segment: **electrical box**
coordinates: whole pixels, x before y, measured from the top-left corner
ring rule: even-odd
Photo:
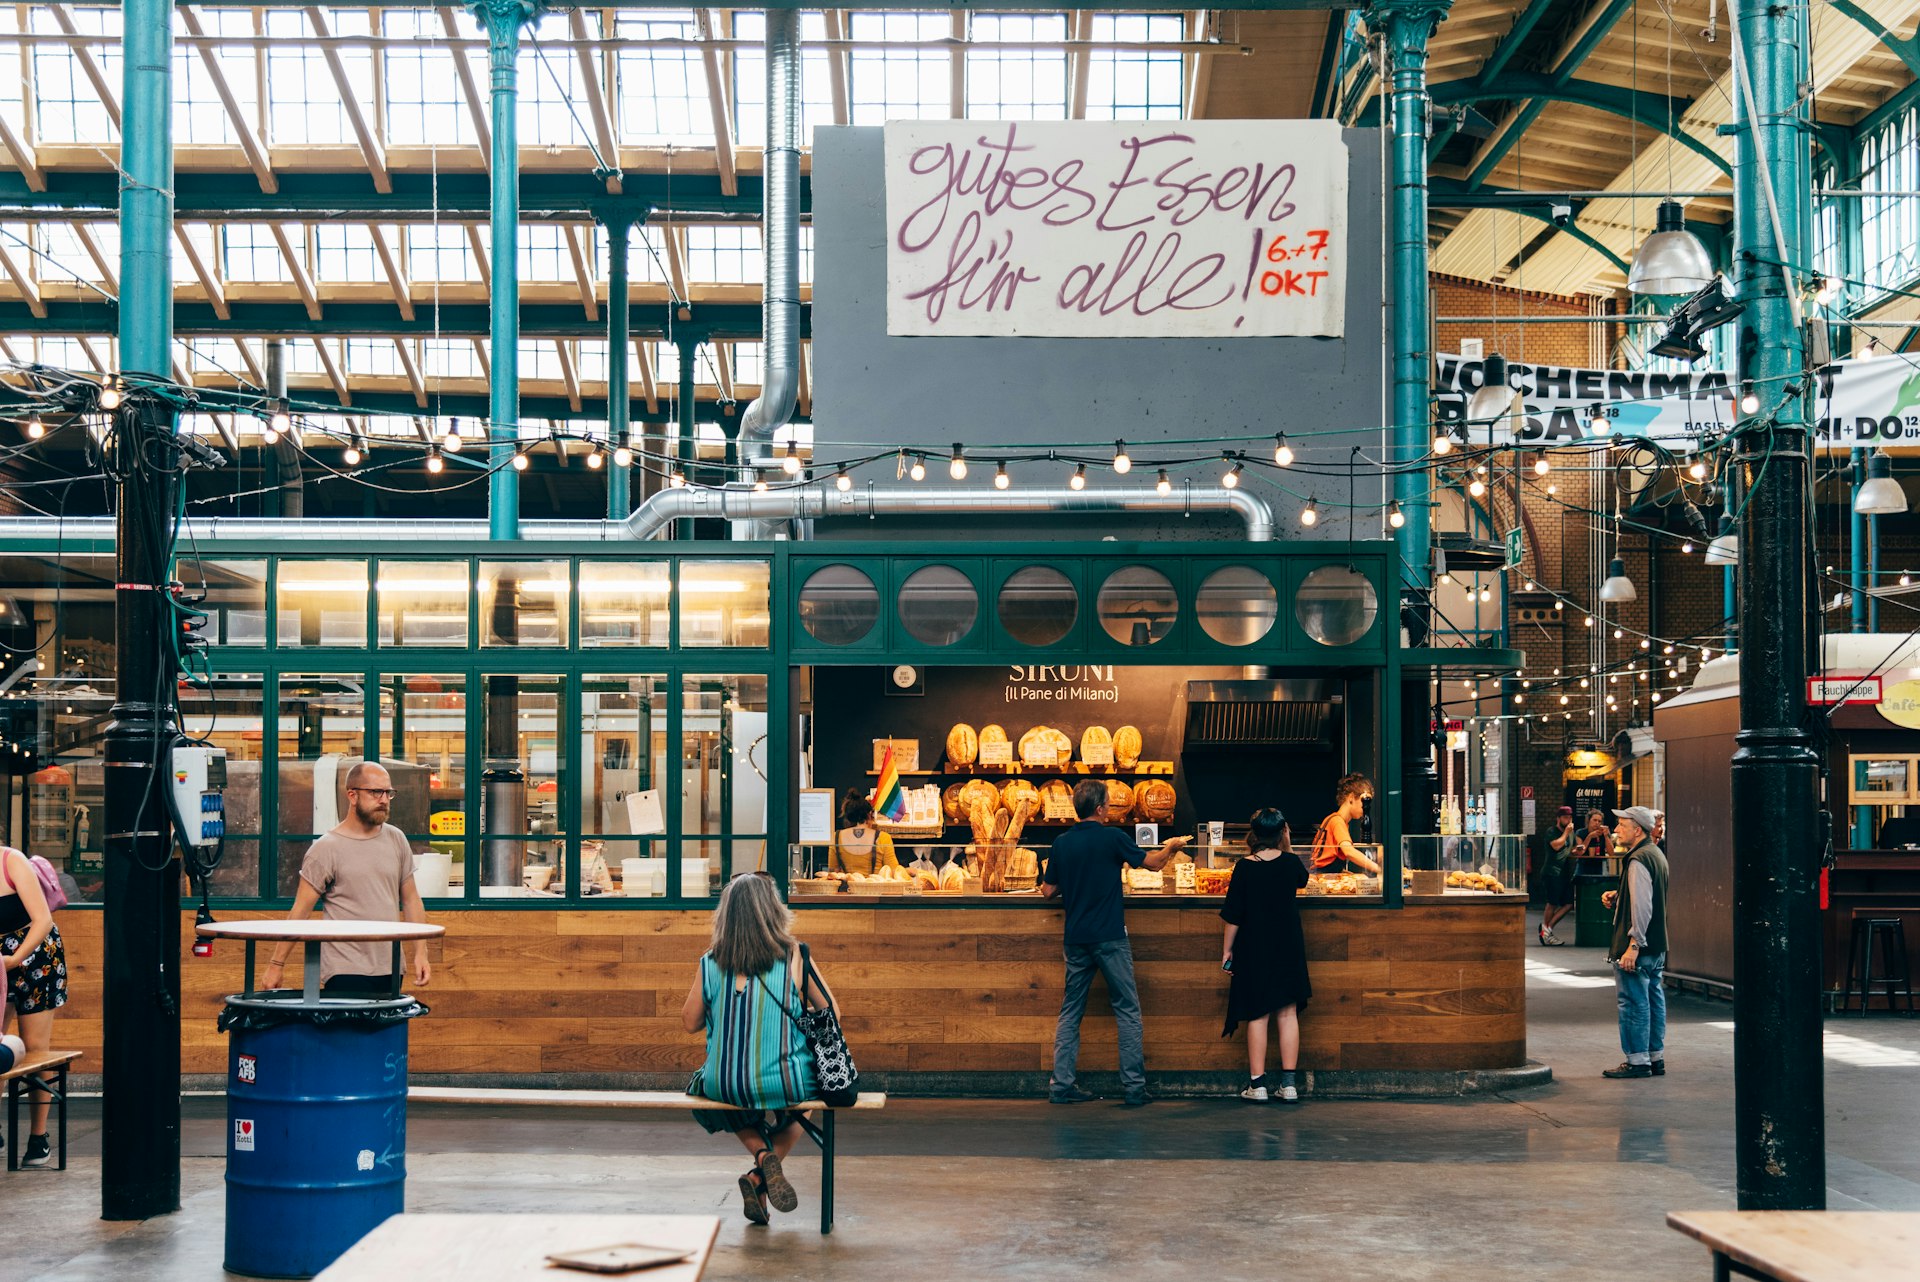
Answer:
[[[224,790],[227,784],[226,753],[223,748],[189,745],[172,749],[170,782],[176,813],[182,826],[177,838],[183,846],[209,848],[219,844],[224,834],[225,819]]]

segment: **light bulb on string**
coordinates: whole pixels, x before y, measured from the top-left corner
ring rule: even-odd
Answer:
[[[1570,698],[1568,695],[1563,693],[1559,697],[1559,703],[1564,706],[1569,704]]]
[[[685,488],[687,485],[687,480],[685,474],[680,470],[676,469],[669,475],[669,484],[671,488]]]
[[[1310,497],[1306,505],[1300,513],[1300,522],[1303,526],[1310,527],[1317,525],[1319,518],[1317,507],[1317,498]]]
[[[1390,528],[1397,530],[1403,528],[1406,522],[1406,518],[1398,499],[1389,503],[1387,515],[1387,523]]]
[[[357,439],[350,440],[343,451],[342,458],[345,465],[349,467],[358,466],[363,460],[364,456]]]
[[[517,446],[511,459],[511,465],[516,472],[525,472],[530,466],[530,459],[526,446]]]
[[[834,482],[837,491],[845,493],[851,490],[853,482],[846,467],[842,466],[836,471]]]
[[[1557,495],[1557,483],[1550,482],[1546,488],[1546,491],[1549,496],[1553,496]]]
[[[1623,639],[1624,635],[1623,629],[1616,627],[1613,631],[1613,639]]]
[[[1593,616],[1589,615],[1583,619],[1583,626],[1591,629],[1594,625]]]
[[[1276,435],[1276,444],[1274,455],[1276,465],[1283,467],[1291,466],[1295,459],[1294,452],[1288,444],[1284,432]]]
[[[1539,476],[1547,476],[1551,470],[1551,463],[1544,453],[1536,457],[1533,467],[1535,474]]]
[[[1129,473],[1133,464],[1123,440],[1116,440],[1112,467],[1115,473],[1123,475]]]
[[[1491,592],[1490,587],[1484,585],[1480,587],[1478,594],[1478,599],[1482,602],[1490,601],[1491,597]]]
[[[1432,453],[1438,456],[1448,455],[1453,449],[1453,440],[1451,434],[1446,428],[1442,427],[1436,431],[1432,445]]]
[[[1168,474],[1165,469],[1159,469],[1155,487],[1157,492],[1164,495],[1170,493],[1172,488]]]
[[[1222,456],[1223,461],[1230,464],[1227,471],[1222,475],[1221,482],[1223,487],[1231,489],[1238,487],[1244,466],[1229,453]]]
[[[631,466],[634,458],[633,452],[627,441],[623,439],[613,452],[613,460],[617,467],[626,468]]]
[[[1659,691],[1656,690],[1651,692],[1650,697],[1651,702],[1656,703],[1660,702],[1662,697]]]
[[[46,433],[45,425],[40,415],[36,413],[31,416],[27,424],[26,432],[28,437],[35,440],[42,439]]]
[[[1704,481],[1710,473],[1706,463],[1703,459],[1696,458],[1688,468],[1688,476],[1695,481]]]
[[[1084,464],[1078,464],[1068,482],[1070,488],[1076,491],[1083,490],[1086,484],[1086,470]]]
[[[464,440],[459,425],[458,418],[451,420],[443,441],[443,447],[446,452],[451,454],[460,452],[464,445]]]
[[[964,454],[962,443],[955,441],[949,465],[949,476],[955,480],[963,480],[967,476],[968,467]]]
[[[1760,408],[1760,397],[1751,382],[1742,384],[1739,406],[1740,412],[1745,415],[1752,415],[1758,412]]]
[[[1566,604],[1560,600],[1556,600],[1553,607],[1556,612],[1563,612]]]
[[[1643,650],[1650,650],[1650,640],[1644,637],[1639,640],[1639,648]]]
[[[801,471],[802,463],[797,450],[797,443],[792,439],[788,439],[781,460],[781,465],[783,472],[790,476],[796,475]]]
[[[1004,461],[996,462],[996,469],[993,481],[994,487],[999,490],[1005,490],[1010,487],[1011,481]]]
[[[1694,545],[1691,539],[1684,539],[1680,550],[1685,554],[1691,554],[1695,549]]]
[[[426,471],[431,474],[437,475],[443,471],[444,462],[440,451],[437,447],[429,450],[425,463]]]
[[[923,481],[926,475],[926,470],[924,456],[915,453],[907,472],[910,479],[916,482]]]
[[[1485,483],[1476,474],[1470,482],[1467,490],[1471,496],[1477,498],[1484,496],[1487,490]]]
[[[269,445],[277,444],[281,437],[281,430],[274,425],[274,421],[270,418],[262,423],[262,436],[265,443]]]
[[[117,379],[110,379],[102,385],[98,399],[98,405],[100,409],[109,411],[117,409],[121,403],[121,393]]]
[[[587,456],[586,461],[588,468],[592,470],[598,470],[604,466],[604,454],[602,448],[596,443]]]

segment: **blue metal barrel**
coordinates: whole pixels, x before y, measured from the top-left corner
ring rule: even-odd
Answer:
[[[380,1223],[403,1210],[408,1033],[406,1020],[360,1021],[336,1018],[316,1023],[316,1012],[292,1007],[272,1012],[272,1019],[233,1019],[230,1040],[225,1267],[229,1272],[269,1278],[307,1278],[319,1272]],[[241,999],[230,999],[229,1016],[244,1013],[234,1009]]]

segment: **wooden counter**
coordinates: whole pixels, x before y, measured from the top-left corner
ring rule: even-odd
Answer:
[[[433,1012],[411,1025],[411,1072],[581,1082],[582,1076],[613,1075],[633,1086],[680,1086],[703,1058],[703,1040],[681,1029],[680,1010],[709,936],[710,913],[698,910],[433,912],[448,934],[429,945],[434,982],[414,991]],[[906,1076],[1045,1072],[1063,985],[1060,909],[1044,900],[1012,904],[795,906],[800,929],[841,1002],[848,1037],[863,1071]],[[1304,1069],[1447,1070],[1520,1067],[1525,1061],[1524,896],[1454,895],[1393,911],[1302,897],[1314,1000],[1302,1018]],[[1218,900],[1150,896],[1129,899],[1127,915],[1143,1006],[1149,1071],[1244,1074],[1244,1038],[1221,1039],[1227,979],[1220,967]],[[183,1070],[190,1074],[225,1074],[227,1041],[214,1027],[222,996],[240,989],[242,949],[222,942],[210,960],[182,955]],[[68,952],[71,1000],[56,1022],[55,1040],[99,1062],[102,912],[69,910],[58,919]],[[1083,1068],[1112,1070],[1116,1030],[1097,980],[1083,1029]],[[183,951],[193,936],[191,912],[183,914]]]

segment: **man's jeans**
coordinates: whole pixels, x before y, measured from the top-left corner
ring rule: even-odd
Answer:
[[[1637,958],[1635,971],[1629,972],[1614,962],[1620,1042],[1629,1064],[1645,1064],[1663,1059],[1666,1018],[1666,1002],[1662,980],[1665,955],[1642,955]]]
[[[1104,976],[1118,1029],[1119,1068],[1123,1091],[1130,1098],[1146,1094],[1142,1021],[1129,940],[1124,938],[1092,945],[1065,945],[1066,972],[1064,997],[1056,1032],[1051,1087],[1055,1095],[1075,1089],[1081,1023],[1095,969]]]

